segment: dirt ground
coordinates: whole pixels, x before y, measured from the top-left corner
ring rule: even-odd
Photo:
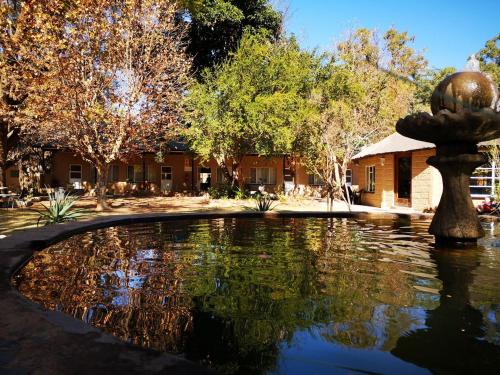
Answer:
[[[91,197],[82,197],[74,207],[87,209],[88,213],[82,220],[104,215],[117,215],[156,212],[195,212],[218,211],[240,211],[255,208],[255,202],[251,199],[245,200],[211,199],[207,196],[200,197],[149,197],[143,198],[133,197],[109,199],[108,202],[113,210],[102,212],[96,212],[96,199]],[[36,203],[28,209],[0,209],[0,236],[9,234],[14,231],[33,227],[37,225],[38,214],[33,210],[43,210],[42,205],[48,205],[47,201]],[[277,211],[326,211],[326,201],[321,199],[299,198],[291,198],[284,201],[276,201],[273,209]],[[346,210],[345,205],[340,201],[335,209]]]

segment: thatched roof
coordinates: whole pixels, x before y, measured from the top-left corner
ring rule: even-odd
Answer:
[[[366,147],[353,157],[353,160],[371,156],[390,153],[405,152],[435,148],[435,145],[432,143],[415,140],[404,136],[398,133],[393,133],[379,142]],[[495,140],[491,141],[480,143],[480,146],[484,146],[497,143],[497,145],[499,140]]]

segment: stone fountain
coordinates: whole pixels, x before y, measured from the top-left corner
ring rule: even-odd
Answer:
[[[474,170],[488,160],[486,155],[478,152],[477,143],[500,138],[500,119],[498,89],[490,78],[477,70],[477,61],[474,57],[468,64],[474,71],[466,71],[453,74],[444,79],[436,88],[431,98],[432,115],[428,113],[417,113],[399,120],[396,126],[397,132],[409,138],[434,143],[436,147],[436,155],[428,158],[427,163],[440,171],[443,182],[443,193],[429,230],[436,237],[436,245],[441,246],[455,245],[461,243],[476,242],[484,233],[470,195],[470,178]]]

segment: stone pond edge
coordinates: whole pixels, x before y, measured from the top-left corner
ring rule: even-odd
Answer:
[[[0,316],[0,351],[5,359],[0,358],[0,368],[15,373],[38,371],[42,373],[66,373],[78,365],[80,373],[113,373],[119,371],[132,374],[152,374],[159,373],[180,374],[207,374],[212,372],[180,357],[166,353],[161,353],[131,345],[66,314],[54,311],[46,311],[37,304],[27,299],[14,289],[11,283],[11,278],[35,253],[53,244],[77,234],[92,230],[113,226],[149,222],[195,219],[321,217],[369,219],[399,218],[414,219],[430,219],[432,214],[352,211],[322,212],[317,211],[225,212],[187,212],[100,216],[88,221],[74,222],[31,229],[14,233],[0,240],[0,300],[3,307]]]

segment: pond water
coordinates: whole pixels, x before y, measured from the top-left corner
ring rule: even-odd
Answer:
[[[77,235],[39,252],[13,279],[20,292],[48,309],[62,311],[136,345],[176,353],[225,374],[438,373],[498,373],[500,366],[500,247],[495,247],[500,225],[484,224],[487,234],[476,249],[434,250],[432,237],[426,233],[429,221],[302,218],[258,219],[218,219],[151,223],[107,228]]]

